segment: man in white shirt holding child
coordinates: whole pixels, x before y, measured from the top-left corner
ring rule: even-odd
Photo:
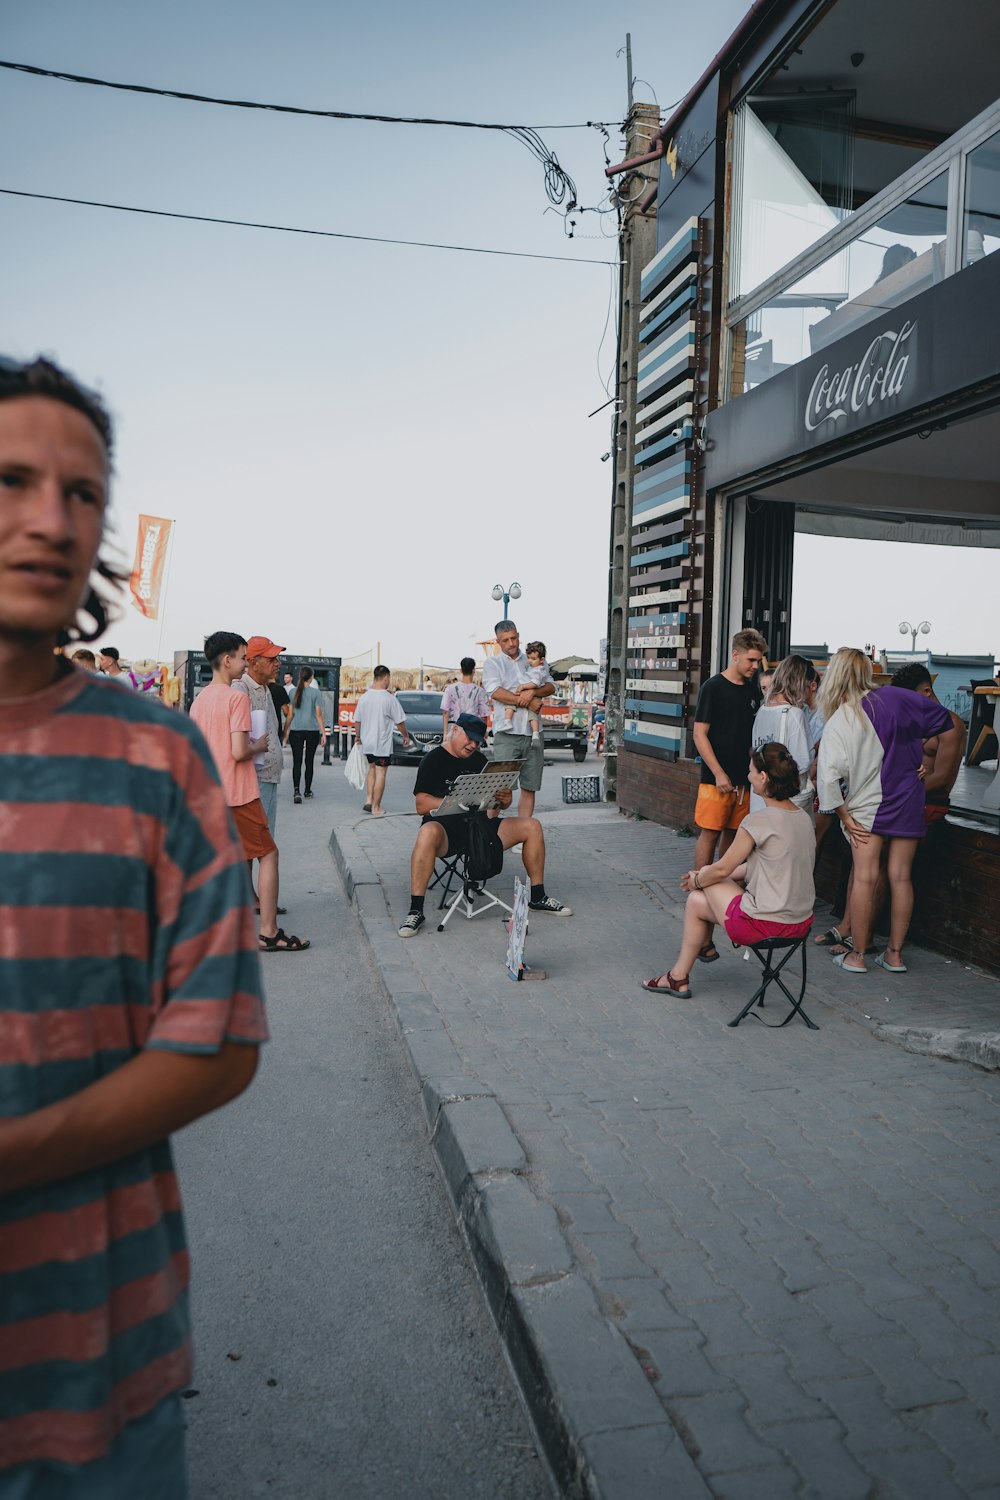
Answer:
[[[518,817],[529,817],[533,815],[536,794],[541,786],[544,761],[544,748],[540,733],[532,734],[532,717],[538,718],[543,698],[556,692],[547,666],[533,674],[542,680],[535,682],[529,676],[529,662],[520,649],[519,633],[513,621],[503,620],[496,625],[496,640],[500,649],[498,654],[486,658],[482,671],[483,686],[493,704],[493,753],[495,760],[522,760]]]

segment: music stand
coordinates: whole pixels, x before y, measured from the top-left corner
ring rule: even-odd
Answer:
[[[496,805],[497,792],[515,789],[519,776],[519,766],[502,770],[489,768],[480,772],[458,777],[452,784],[448,794],[430,816],[435,818],[448,817],[462,817],[468,822]],[[485,882],[478,882],[471,879],[468,866],[468,850],[462,855],[462,887],[452,900],[445,915],[438,926],[438,931],[443,931],[447,922],[459,907],[463,907],[466,918],[471,919],[499,906],[513,916],[513,908],[492,892],[485,889]],[[476,897],[483,897],[483,905],[475,906]]]

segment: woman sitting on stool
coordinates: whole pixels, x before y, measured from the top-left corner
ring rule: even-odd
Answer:
[[[700,951],[710,944],[714,925],[721,922],[734,946],[757,944],[772,938],[797,938],[806,935],[813,920],[815,842],[811,818],[792,800],[800,790],[800,773],[797,763],[783,744],[769,743],[752,752],[748,776],[752,790],[764,800],[764,810],[746,815],[727,853],[717,862],[682,876],[681,887],[687,891],[681,951],[672,971],[643,982],[643,989],[688,999],[690,970]]]

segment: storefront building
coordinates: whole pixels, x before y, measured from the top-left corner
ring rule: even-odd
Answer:
[[[698,771],[691,738],[700,684],[727,663],[731,634],[750,624],[765,634],[774,660],[790,651],[793,549],[797,533],[951,546],[955,561],[935,608],[944,616],[949,591],[961,588],[963,548],[1000,547],[1000,253],[1000,84],[994,63],[1000,44],[1000,9],[959,0],[946,11],[931,0],[760,0],[660,135],[656,253],[642,271],[635,393],[621,425],[632,472],[627,599],[620,624],[622,700],[616,788],[620,807],[677,826],[691,821]],[[952,857],[975,873],[978,898],[1000,908],[1000,842],[995,814],[970,804],[950,818],[939,891],[924,890],[924,906],[954,902]],[[857,579],[845,580],[843,616],[830,622],[832,644],[856,644]],[[935,941],[952,952],[971,951],[971,922],[950,907]],[[986,777],[964,794],[969,804],[986,788]],[[1000,968],[1000,940],[993,941],[987,959]]]

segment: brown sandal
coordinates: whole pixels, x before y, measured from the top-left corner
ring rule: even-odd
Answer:
[[[642,981],[642,988],[649,992],[674,995],[680,998],[690,998],[689,975],[678,979],[669,972],[664,975],[657,976],[649,980]],[[663,979],[667,981],[665,985],[658,982]]]
[[[260,953],[285,952],[299,952],[304,951],[310,947],[310,940],[303,940],[294,935],[289,935],[279,928],[273,938],[260,934],[258,940]]]

